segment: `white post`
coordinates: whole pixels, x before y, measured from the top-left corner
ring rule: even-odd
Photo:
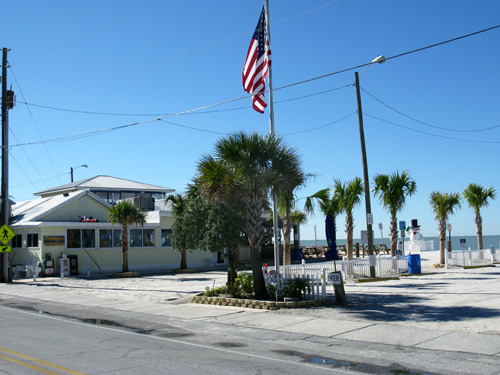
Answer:
[[[444,249],[445,253],[445,268],[448,269],[448,252],[446,248]]]
[[[322,298],[326,298],[326,269],[324,268],[322,268],[322,276],[323,274],[322,283]]]
[[[470,246],[469,249],[469,265],[472,266],[472,251]]]
[[[60,278],[63,279],[64,279],[64,259],[60,259]]]

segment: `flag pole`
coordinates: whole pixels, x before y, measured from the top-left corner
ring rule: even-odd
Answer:
[[[275,269],[279,274],[280,259],[279,255],[278,226],[278,200],[276,192],[273,192],[272,196],[273,200],[273,223],[274,245],[274,253]],[[272,64],[268,64],[268,75],[269,97],[269,107],[270,129],[270,134],[275,135],[274,126],[273,94],[272,77]],[[264,0],[265,11],[266,15],[266,23],[267,37],[270,45],[271,43],[270,31],[269,12],[269,7],[268,0]]]

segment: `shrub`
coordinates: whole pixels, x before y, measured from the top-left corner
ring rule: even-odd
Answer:
[[[285,297],[297,298],[302,299],[303,293],[310,293],[311,289],[310,284],[308,278],[297,278],[288,282],[284,288],[283,293]]]

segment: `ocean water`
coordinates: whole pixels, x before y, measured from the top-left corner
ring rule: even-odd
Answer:
[[[461,250],[460,243],[461,238],[466,240],[466,249],[470,248],[474,250],[477,249],[477,236],[451,236],[452,246],[452,250]],[[489,249],[490,245],[494,245],[496,249],[500,249],[500,235],[483,235],[483,247]],[[390,239],[385,237],[383,239],[375,237],[374,242],[375,245],[382,244],[386,244],[389,249],[390,247]],[[434,240],[434,250],[439,250],[439,237],[424,237],[425,242],[426,241]],[[315,245],[315,241],[316,240],[300,240],[300,246],[310,246]],[[320,246],[328,245],[326,239],[317,239],[316,244]],[[336,244],[346,245],[346,240],[344,239],[338,239]],[[354,239],[353,243],[361,243],[361,239]],[[399,237],[397,241],[401,241],[401,237]],[[448,235],[445,240],[448,242]],[[405,237],[405,241],[410,238]]]

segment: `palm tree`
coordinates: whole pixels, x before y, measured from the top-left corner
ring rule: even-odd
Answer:
[[[172,207],[174,218],[177,218],[183,214],[186,208],[187,202],[185,197],[180,194],[169,194],[165,200],[166,202],[170,202]],[[187,249],[182,247],[181,252],[180,269],[187,269]]]
[[[468,202],[469,206],[474,209],[475,213],[475,221],[478,243],[478,250],[483,249],[482,221],[480,210],[483,207],[487,207],[489,203],[488,199],[496,199],[496,193],[495,189],[491,186],[488,190],[477,184],[471,183],[463,192],[464,199]]]
[[[353,260],[353,236],[354,224],[353,211],[354,207],[361,203],[361,197],[364,192],[364,186],[360,177],[356,177],[347,183],[343,183],[338,179],[334,180],[334,193],[338,198],[339,202],[339,206],[346,214],[346,221],[345,228],[347,243],[346,252],[347,250],[347,260]]]
[[[124,200],[114,205],[109,209],[109,213],[107,217],[109,222],[113,224],[119,224],[122,226],[121,231],[122,259],[123,257],[122,266],[122,272],[129,272],[128,265],[128,229],[130,225],[139,225],[143,226],[146,221],[146,213],[141,211],[132,203]]]
[[[281,192],[278,198],[278,213],[282,220],[283,244],[283,264],[286,265],[291,264],[290,238],[293,225],[295,224],[292,219],[292,213],[296,200],[294,193],[294,190],[304,184],[306,179],[303,173],[299,172],[296,176],[291,176],[295,179],[294,183],[290,182],[289,185],[290,188]]]
[[[255,295],[260,299],[266,299],[268,296],[262,271],[260,248],[265,238],[263,223],[269,198],[271,192],[278,194],[284,191],[290,191],[296,186],[297,176],[302,174],[301,163],[296,151],[285,144],[282,139],[273,135],[262,136],[256,133],[248,134],[241,132],[229,136],[216,142],[214,155],[204,155],[198,165],[198,174],[197,178],[201,191],[208,196],[215,199],[226,200],[238,199],[242,201],[245,207],[246,217],[246,229],[251,252],[251,256]]]
[[[314,214],[314,200],[319,200],[319,205],[320,211],[326,216],[331,215],[335,224],[336,222],[336,217],[343,212],[338,194],[333,194],[330,198],[330,189],[326,188],[321,190],[310,196],[306,198],[306,201],[304,209],[307,213]],[[336,231],[336,225],[335,226],[335,233]],[[336,238],[336,232],[335,235]]]
[[[438,222],[438,227],[440,246],[440,263],[444,265],[445,261],[446,231],[447,225],[447,221],[450,215],[452,215],[457,207],[461,209],[460,201],[460,197],[459,193],[447,193],[443,194],[440,192],[434,191],[430,193],[429,201],[436,215],[435,217]]]
[[[306,222],[306,215],[300,211],[296,210],[291,211],[291,205],[287,206],[285,202],[279,201],[278,205],[279,207],[279,215],[282,220],[283,244],[283,264],[287,265],[291,264],[292,259],[291,248],[291,233],[294,225],[300,225]]]
[[[396,172],[390,175],[379,174],[374,177],[374,181],[375,185],[373,190],[376,197],[377,195],[384,208],[388,209],[391,217],[390,222],[391,255],[396,256],[398,234],[397,221],[397,213],[403,209],[405,203],[406,197],[414,194],[417,189],[415,181],[411,179],[407,171],[403,171],[402,173]]]

